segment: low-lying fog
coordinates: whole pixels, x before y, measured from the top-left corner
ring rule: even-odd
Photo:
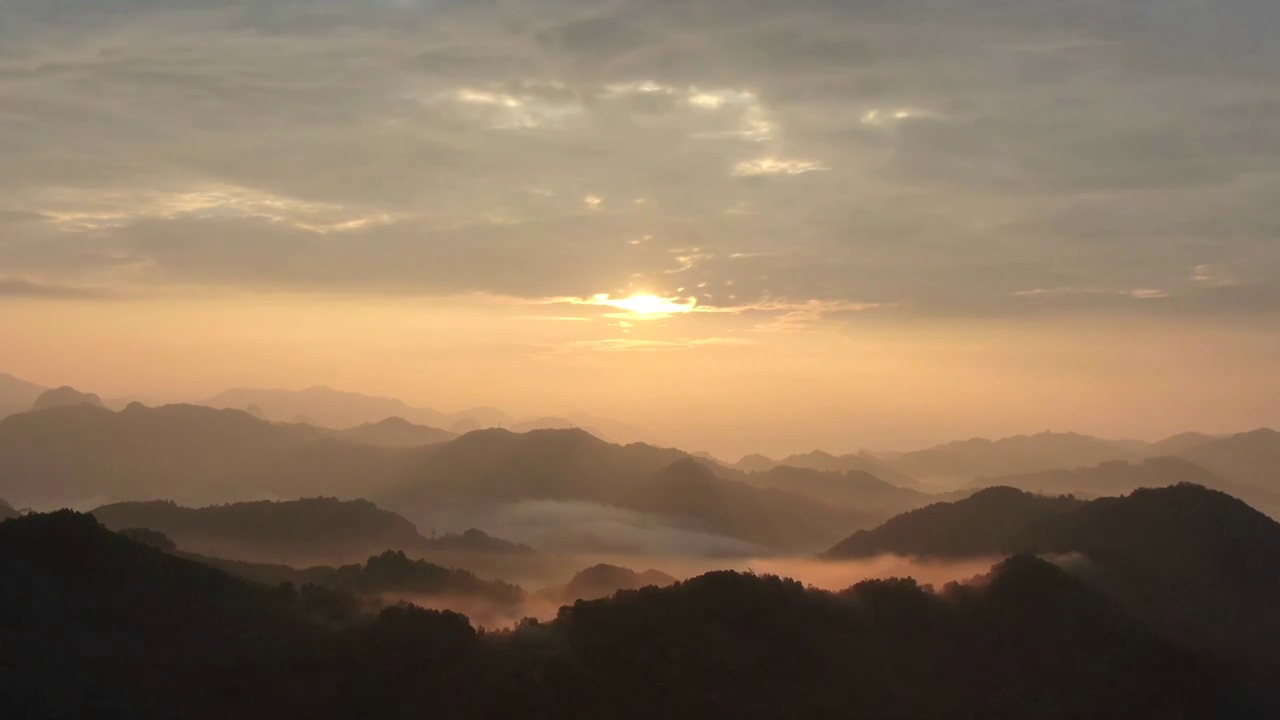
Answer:
[[[503,605],[472,597],[444,596],[425,596],[408,593],[393,593],[382,596],[386,602],[408,601],[423,607],[452,610],[469,616],[474,625],[492,629],[509,626],[525,617],[547,620],[555,617],[560,608],[582,598],[560,593],[576,572],[601,564],[617,566],[641,572],[652,568],[682,581],[715,570],[733,570],[793,578],[811,586],[833,591],[843,590],[863,580],[896,577],[911,577],[922,583],[939,587],[950,581],[966,581],[988,572],[1001,558],[997,557],[968,559],[959,561],[928,561],[889,555],[854,561],[829,562],[809,557],[758,557],[730,559],[681,555],[669,556],[625,554],[579,554],[557,556],[555,569],[538,584],[525,584],[526,600],[518,606]]]

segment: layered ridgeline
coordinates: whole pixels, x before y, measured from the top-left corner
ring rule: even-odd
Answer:
[[[1280,676],[1280,617],[1271,609],[1280,593],[1280,524],[1232,496],[1196,485],[1182,484],[1170,487],[1138,490],[1126,496],[1088,501],[1037,496],[1009,488],[991,488],[962,501],[929,506],[897,517],[874,529],[856,533],[827,552],[828,559],[847,559],[887,553],[937,558],[1032,553],[1056,557],[1077,577],[1119,601],[1128,611],[1170,637],[1274,679]]]
[[[549,586],[538,592],[536,597],[561,605],[571,604],[578,600],[592,600],[610,597],[622,590],[636,590],[650,586],[665,587],[677,582],[676,578],[655,569],[640,571],[608,564],[598,564],[578,572],[566,583]]]
[[[38,397],[48,389],[44,387],[0,372],[0,419],[10,415],[30,410]]]
[[[1270,697],[1239,684],[1230,669],[1163,638],[1054,565],[1023,555],[998,565],[982,582],[931,592],[909,580],[867,581],[838,594],[809,589],[794,581],[727,572],[712,573],[664,588],[651,587],[565,608],[551,623],[525,622],[512,631],[477,633],[462,615],[398,606],[370,617],[332,612],[311,590],[255,585],[110,532],[86,516],[63,513],[23,517],[0,525],[0,609],[6,641],[0,645],[0,699],[8,717],[344,718],[362,716],[633,718],[777,717],[1198,718],[1266,717]]]
[[[731,537],[747,546],[810,551],[831,543],[850,527],[861,527],[884,516],[831,504],[802,493],[748,484],[745,474],[693,458],[682,451],[637,444],[622,446],[608,443],[580,430],[545,430],[519,434],[503,430],[476,431],[448,442],[409,448],[384,447],[341,441],[312,426],[271,423],[241,411],[189,406],[146,407],[134,403],[119,413],[85,405],[19,414],[0,421],[0,495],[17,504],[39,508],[93,507],[116,501],[172,499],[186,505],[319,495],[370,500],[419,521],[426,515],[484,517],[493,509],[526,502],[589,503],[642,513],[684,531]],[[909,504],[923,501],[912,494]]]
[[[1276,469],[1280,467],[1280,433],[1264,429],[1225,437],[1217,437],[1192,432],[1179,434],[1154,443],[1133,440],[1114,441],[1073,433],[1045,433],[992,440],[980,438],[949,443],[931,448],[884,457],[882,462],[890,468],[919,480],[955,483],[980,478],[998,478],[1091,467],[1119,461],[1139,464],[1146,459],[1176,456],[1199,465],[1225,480],[1277,489]]]
[[[419,556],[436,557],[478,555],[532,555],[532,548],[497,538],[476,529],[425,538],[411,521],[364,500],[342,501],[335,498],[316,498],[291,501],[260,501],[191,508],[164,501],[118,503],[99,507],[91,513],[109,529],[144,528],[163,533],[185,551],[235,559],[296,564],[358,561],[385,550],[403,550]]]
[[[1255,484],[1238,473],[1232,473],[1236,479],[1228,479],[1228,475],[1216,473],[1201,465],[1180,457],[1162,456],[1134,462],[1118,460],[1087,468],[1062,469],[994,478],[979,478],[970,487],[1008,486],[1031,492],[1051,495],[1072,494],[1085,497],[1112,496],[1126,494],[1145,487],[1156,487],[1184,483],[1195,484],[1217,489],[1240,498],[1256,508],[1274,517],[1280,517],[1280,483]],[[1197,452],[1220,470],[1228,463],[1214,463],[1210,456],[1218,453],[1219,441]],[[1262,458],[1257,464],[1261,466],[1274,461],[1273,474],[1280,471],[1280,458]],[[1220,442],[1234,446],[1236,438]],[[1265,473],[1258,473],[1257,480],[1268,477]]]

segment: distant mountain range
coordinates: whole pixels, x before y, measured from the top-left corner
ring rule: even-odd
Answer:
[[[742,481],[741,474],[694,459],[680,451],[639,444],[617,446],[578,430],[542,430],[519,434],[504,430],[477,431],[447,442],[410,448],[382,447],[335,439],[330,432],[310,426],[266,422],[241,411],[194,406],[145,407],[135,404],[118,413],[84,404],[15,415],[0,421],[0,495],[25,507],[93,506],[128,500],[175,500],[187,505],[320,495],[351,499],[363,497],[412,517],[444,510],[473,511],[526,500],[587,501],[648,513],[683,529],[722,535],[769,547],[805,550],[831,542],[844,530],[874,521],[876,516],[834,507],[800,493],[754,486]]]
[[[506,428],[518,433],[538,429],[561,429],[582,428],[595,435],[617,442],[632,442],[645,439],[647,432],[622,423],[580,412],[561,417],[516,418],[496,408],[480,407],[452,413],[412,406],[398,399],[372,396],[317,386],[303,390],[237,388],[222,392],[198,403],[217,408],[246,409],[253,407],[265,419],[310,424],[330,428],[348,428],[379,423],[388,418],[399,418],[413,424],[439,428],[456,435],[487,428]]]
[[[48,389],[4,373],[0,373],[0,418],[16,413],[31,411],[36,399]]]
[[[1027,474],[975,479],[970,486],[975,489],[993,486],[1009,486],[1032,492],[1054,495],[1075,494],[1084,497],[1112,496],[1126,494],[1143,487],[1158,487],[1184,483],[1201,485],[1226,492],[1244,500],[1254,507],[1274,517],[1280,517],[1280,482],[1273,482],[1270,487],[1251,483],[1248,479],[1227,479],[1229,475],[1212,472],[1201,465],[1180,457],[1160,456],[1136,462],[1122,460],[1110,461],[1094,467],[1064,470],[1060,469]],[[1198,447],[1196,451],[1211,462],[1217,458],[1223,458],[1223,462],[1212,463],[1228,471],[1243,467],[1266,466],[1261,463],[1247,463],[1240,467],[1233,462],[1238,457],[1217,450],[1223,442],[1229,447],[1233,444],[1232,438],[1220,441],[1210,441],[1208,446]]]
[[[807,453],[791,455],[780,460],[775,460],[763,455],[755,454],[746,456],[731,466],[735,469],[753,473],[769,471],[779,467],[791,467],[843,474],[853,472],[869,474],[897,486],[924,492],[936,490],[918,482],[913,478],[896,470],[875,456],[867,452],[837,456],[818,450]]]

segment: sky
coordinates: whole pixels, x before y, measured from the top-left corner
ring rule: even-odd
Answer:
[[[1280,49],[1280,4],[1270,0],[698,0],[269,0],[211,3],[188,0],[0,0],[0,370],[48,385],[70,384],[99,394],[194,400],[230,386],[301,387],[322,384],[449,410],[487,404],[534,416],[584,410],[632,423],[675,445],[725,454],[910,447],[961,437],[1061,430],[1150,439],[1189,428],[1217,432],[1280,424]]]

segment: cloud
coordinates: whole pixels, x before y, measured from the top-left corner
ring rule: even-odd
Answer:
[[[10,278],[0,277],[0,299],[9,298],[48,298],[71,299],[91,299],[113,297],[112,293],[101,289],[39,283],[20,278]]]
[[[1276,3],[1233,0],[1208,5],[1006,2],[833,3],[826,0],[586,3],[303,2],[209,7],[184,0],[89,5],[79,0],[10,3],[0,35],[0,268],[58,286],[131,286],[138,290],[209,285],[256,290],[437,295],[473,292],[516,297],[695,297],[698,308],[755,307],[781,297],[792,303],[863,304],[918,314],[1021,315],[1087,306],[1091,313],[1274,312],[1266,278],[1280,275],[1280,205],[1280,48],[1271,40],[1280,21]]]

